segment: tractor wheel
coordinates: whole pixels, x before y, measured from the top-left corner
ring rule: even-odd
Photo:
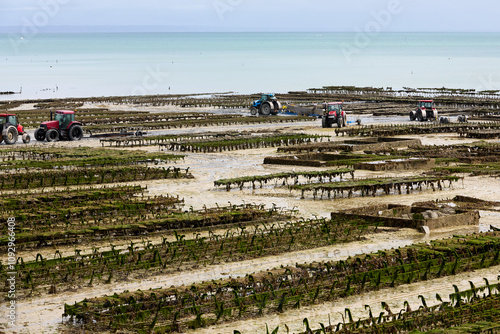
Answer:
[[[338,128],[342,128],[343,123],[343,119],[342,117],[338,117],[337,120],[337,124]]]
[[[81,140],[83,137],[83,130],[81,126],[79,125],[74,125],[69,129],[68,134],[68,136],[70,140]]]
[[[416,119],[420,122],[422,122],[424,119],[421,111],[417,111]]]
[[[433,118],[434,120],[438,120],[438,111],[436,110],[437,111],[433,111]]]
[[[59,132],[55,129],[49,129],[46,134],[46,139],[48,142],[52,142],[60,140],[59,139]]]
[[[328,119],[326,115],[322,117],[322,126],[323,128],[327,128],[331,127],[331,124],[330,124]]]
[[[38,128],[35,132],[34,135],[36,140],[39,141],[44,141],[46,136],[46,135],[43,129],[42,128]]]
[[[25,133],[22,136],[22,140],[24,144],[29,144],[31,140],[31,138],[29,134]]]
[[[278,111],[280,111],[282,107],[280,102],[278,101],[272,101],[273,107],[273,109],[271,113],[274,115],[278,113]]]
[[[250,110],[250,114],[254,116],[258,114],[258,109],[254,107],[253,106]]]
[[[410,111],[409,117],[410,121],[415,121],[416,118],[415,111],[411,110],[413,111]]]
[[[5,144],[11,145],[16,143],[18,139],[18,133],[17,129],[13,126],[9,126],[6,130],[4,136],[3,136]]]
[[[267,116],[271,114],[272,108],[270,103],[268,102],[266,102],[261,105],[260,112],[261,114]]]

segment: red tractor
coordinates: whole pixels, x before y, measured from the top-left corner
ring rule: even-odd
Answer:
[[[43,122],[35,132],[34,136],[37,141],[42,141],[46,140],[50,142],[66,139],[71,140],[81,140],[83,137],[82,123],[75,121],[75,115],[74,111],[64,110],[58,110],[50,113],[50,121]]]
[[[416,110],[411,111],[409,116],[411,121],[417,120],[418,121],[437,120],[438,118],[438,113],[433,100],[419,100],[418,103]]]
[[[324,113],[322,119],[322,128],[330,128],[333,124],[337,124],[338,128],[340,128],[347,125],[347,117],[345,112],[343,109],[343,102],[331,102],[326,104]]]
[[[24,130],[23,126],[19,123],[16,114],[8,114],[4,113],[0,115],[0,144],[3,140],[6,144],[11,145],[17,142],[19,135],[21,135],[24,143],[29,143],[31,139],[29,135]]]

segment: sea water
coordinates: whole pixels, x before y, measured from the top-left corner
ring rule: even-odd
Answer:
[[[155,94],[180,94],[229,92],[244,93],[300,91],[325,86],[347,85],[402,88],[407,87],[442,87],[484,90],[500,90],[500,33],[382,33],[378,34],[342,33],[94,33],[90,34],[41,34],[23,37],[13,34],[0,35],[0,91],[22,91],[19,95],[0,95],[0,100]]]

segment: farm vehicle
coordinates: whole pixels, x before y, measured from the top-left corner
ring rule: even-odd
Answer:
[[[29,135],[24,131],[24,127],[18,122],[17,115],[13,114],[8,114],[4,113],[0,115],[0,144],[2,141],[6,144],[11,145],[16,143],[20,134],[22,137],[23,143],[29,143],[31,139]]]
[[[82,122],[75,121],[75,115],[74,111],[64,110],[58,110],[50,113],[50,121],[43,122],[35,132],[34,136],[37,141],[42,141],[46,140],[50,142],[61,140],[81,140],[83,136]]]
[[[322,119],[322,128],[330,128],[333,124],[337,124],[338,128],[343,127],[347,125],[347,117],[345,112],[343,109],[343,102],[331,102],[326,104],[325,110]]]
[[[414,121],[415,120],[420,121],[437,120],[438,118],[438,113],[433,100],[419,100],[417,106],[416,110],[412,110],[410,113],[409,118],[410,116],[410,121]]]
[[[258,114],[266,116],[271,115],[276,115],[280,111],[282,107],[280,102],[276,98],[275,94],[262,94],[260,99],[253,102],[250,111],[253,116]]]

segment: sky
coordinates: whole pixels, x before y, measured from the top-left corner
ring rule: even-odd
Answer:
[[[497,17],[500,12],[500,2],[496,0],[479,0],[473,1],[451,0],[294,0],[98,0],[0,0],[0,32],[16,32],[34,30],[50,32],[67,31],[187,31],[202,32],[233,31],[280,32],[284,31],[299,32],[313,31],[328,32],[386,31],[391,32],[500,32],[500,24]]]

